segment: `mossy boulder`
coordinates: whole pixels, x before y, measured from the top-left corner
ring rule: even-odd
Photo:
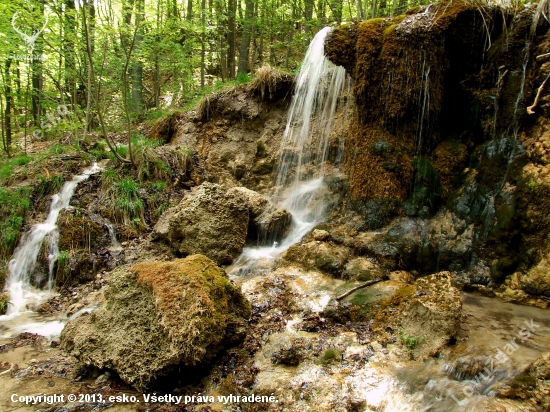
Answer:
[[[417,280],[414,285],[407,285],[400,288],[388,299],[382,302],[374,318],[373,331],[378,341],[383,344],[392,343],[399,343],[403,345],[402,355],[405,359],[412,356],[417,359],[422,359],[434,355],[457,334],[460,326],[462,306],[462,299],[459,291],[451,285],[451,276],[449,272],[440,272]]]
[[[228,188],[224,185],[204,183],[186,196],[178,205],[165,211],[155,226],[153,236],[167,240],[181,255],[188,255],[198,253],[204,254],[219,264],[226,264],[238,257],[247,241],[265,243],[277,242],[288,233],[292,219],[291,215],[285,208],[277,208],[265,196],[244,187],[236,187]]]
[[[186,196],[175,209],[164,212],[169,216],[168,220],[161,217],[155,230],[160,236],[164,236],[179,253],[185,256],[199,253],[207,256],[219,264],[228,264],[241,253],[246,241],[249,218],[248,198],[242,192],[221,185],[209,183],[204,183]],[[163,225],[168,227],[160,229]]]
[[[349,260],[345,266],[345,269],[343,273],[343,277],[347,279],[351,279],[361,281],[368,281],[377,279],[381,279],[385,277],[385,271],[376,263],[363,257],[360,257]]]
[[[120,270],[114,273],[110,283],[104,292],[105,300],[103,305],[90,314],[83,315],[67,323],[61,335],[61,347],[85,365],[101,369],[113,370],[126,382],[141,391],[147,390],[156,379],[168,375],[177,368],[190,367],[209,362],[223,349],[237,343],[245,336],[247,324],[251,311],[249,303],[231,283],[223,270],[207,257],[200,255],[193,256],[168,262],[154,262],[137,264],[129,271]]]
[[[349,257],[349,251],[346,247],[318,241],[311,241],[306,243],[296,244],[289,248],[282,257],[285,262],[297,264],[308,270],[317,270],[337,277],[341,277]]]

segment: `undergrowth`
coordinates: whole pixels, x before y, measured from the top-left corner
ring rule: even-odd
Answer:
[[[30,208],[31,204],[30,196],[31,190],[25,187],[13,188],[0,187],[0,259],[4,260],[10,257],[17,242],[20,236],[20,232],[23,224],[23,218],[26,211]]]
[[[144,204],[139,195],[139,191],[140,187],[138,182],[131,178],[127,177],[114,184],[114,196],[115,216],[119,219],[126,225],[133,223],[137,223],[136,218],[143,220],[144,216]]]

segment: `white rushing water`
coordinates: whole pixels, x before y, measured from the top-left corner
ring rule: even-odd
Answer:
[[[45,221],[35,225],[23,236],[8,266],[8,275],[5,288],[9,293],[10,302],[7,311],[7,317],[14,317],[27,310],[28,305],[35,305],[51,295],[53,272],[59,253],[58,245],[59,235],[57,228],[57,220],[61,211],[67,208],[78,184],[88,179],[90,175],[100,172],[101,168],[95,164],[84,170],[82,174],[73,177],[71,181],[65,183],[59,193],[53,195],[49,213]],[[31,276],[36,264],[38,255],[46,237],[48,241],[49,278],[45,290],[40,290],[31,285]]]
[[[329,145],[335,121],[335,112],[343,94],[352,84],[343,67],[335,66],[324,55],[325,40],[331,29],[327,26],[316,34],[307,51],[298,76],[285,130],[281,143],[275,192],[273,196],[274,203],[287,209],[293,216],[290,232],[280,243],[274,242],[271,246],[247,247],[233,265],[234,271],[262,259],[272,259],[286,250],[326,218],[326,204],[321,197],[326,190],[323,178],[329,153]],[[336,160],[341,162],[344,145],[340,140]]]

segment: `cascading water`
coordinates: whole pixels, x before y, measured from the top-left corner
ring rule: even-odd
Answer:
[[[56,224],[60,211],[67,208],[78,184],[88,179],[90,175],[100,172],[101,168],[95,163],[89,168],[85,169],[81,175],[74,176],[72,180],[64,184],[60,192],[52,197],[52,201],[47,219],[42,223],[34,225],[22,238],[20,243],[8,265],[8,276],[5,289],[9,292],[10,302],[7,311],[7,315],[12,317],[24,311],[28,303],[39,301],[44,297],[44,292],[34,288],[31,284],[31,275],[36,264],[39,252],[46,237],[48,237],[49,278],[47,283],[46,294],[51,291],[53,272],[59,253],[58,244],[59,235]]]
[[[262,258],[272,258],[277,256],[299,240],[314,227],[325,219],[326,209],[325,203],[321,198],[324,188],[324,177],[329,151],[329,146],[334,125],[336,108],[345,90],[351,89],[351,82],[343,67],[335,66],[324,56],[324,46],[325,40],[331,29],[327,26],[316,34],[307,51],[296,82],[295,94],[292,99],[286,127],[281,144],[275,192],[273,196],[274,203],[286,208],[292,214],[293,218],[290,232],[280,244],[273,242],[272,246],[246,248],[234,264],[235,270],[247,262]],[[343,141],[339,141],[338,152],[335,158],[336,162],[341,162],[343,155]]]

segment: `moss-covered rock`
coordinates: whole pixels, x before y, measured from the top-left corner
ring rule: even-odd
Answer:
[[[123,380],[139,390],[145,390],[157,379],[170,373],[177,367],[193,366],[210,361],[224,348],[237,343],[246,333],[247,320],[251,312],[249,304],[231,283],[222,269],[218,268],[213,261],[202,255],[194,255],[186,258],[168,262],[141,263],[133,267],[131,272],[120,271],[116,272],[105,292],[105,303],[92,313],[81,316],[69,322],[61,334],[61,347],[85,365],[116,371]]]
[[[342,276],[346,263],[349,258],[349,251],[346,247],[318,241],[313,241],[305,243],[292,245],[283,255],[282,258],[285,262],[292,264],[297,264],[308,270],[317,270],[338,277]]]
[[[377,340],[382,343],[390,343],[397,342],[403,344],[403,358],[411,357],[422,359],[435,354],[457,334],[460,326],[462,305],[462,301],[459,290],[451,286],[451,276],[449,272],[441,272],[417,280],[416,284],[404,286],[396,291],[393,296],[381,303],[374,320],[373,329]]]
[[[167,231],[156,231],[160,233],[167,232],[166,238],[175,249],[184,256],[199,253],[204,254],[219,264],[229,263],[241,253],[246,241],[249,218],[248,198],[240,191],[229,189],[222,185],[204,183],[186,196],[174,210],[166,212],[170,217]]]

